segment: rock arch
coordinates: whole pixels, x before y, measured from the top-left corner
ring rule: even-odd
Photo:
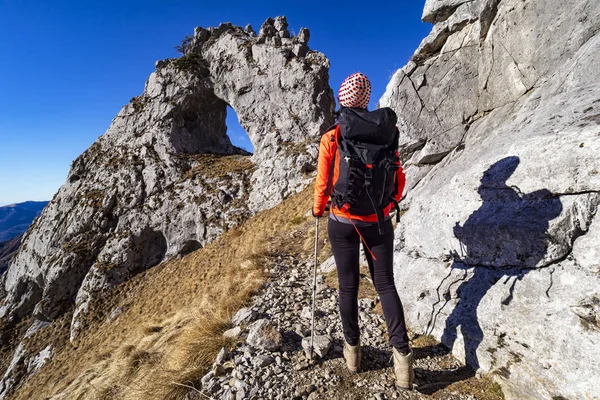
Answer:
[[[303,28],[298,36],[290,36],[284,16],[265,21],[257,36],[251,28],[243,29],[226,23],[214,28],[196,28],[193,36],[182,49],[184,54],[181,58],[158,61],[141,95],[133,98],[116,116],[107,132],[73,162],[68,178],[25,238],[21,249],[6,273],[4,298],[0,308],[0,316],[15,320],[35,309],[40,318],[52,319],[70,307],[77,297],[73,327],[85,310],[85,305],[100,292],[93,282],[101,282],[100,290],[120,283],[138,271],[135,256],[124,250],[133,239],[148,231],[161,240],[161,257],[175,256],[192,247],[203,246],[252,213],[274,205],[307,184],[306,166],[316,163],[318,136],[333,120],[334,96],[328,84],[329,62],[324,55],[308,48],[309,31]],[[233,146],[226,133],[226,105],[233,107],[254,148],[253,155]],[[22,307],[22,300],[33,298],[27,290],[29,281],[42,283],[43,294],[39,302]]]

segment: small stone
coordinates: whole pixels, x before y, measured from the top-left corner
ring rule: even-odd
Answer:
[[[303,319],[308,319],[309,321],[312,317],[312,312],[310,307],[303,307],[300,317]]]
[[[241,308],[235,315],[232,319],[232,324],[236,326],[241,324],[250,322],[250,321],[256,317],[256,313],[252,310],[249,308]]]
[[[124,310],[120,307],[117,307],[111,312],[107,318],[107,322],[113,322],[123,311]]]
[[[233,339],[239,337],[242,331],[241,327],[239,326],[237,326],[228,330],[223,333],[223,337],[227,338],[231,338]]]
[[[373,308],[375,305],[375,304],[374,300],[367,298],[363,298],[365,299],[361,299],[357,302],[359,303],[359,307],[365,309],[369,310]]]
[[[225,368],[220,364],[216,363],[214,365],[213,363],[212,371],[214,376],[217,377],[224,375],[226,372]]]
[[[214,378],[214,374],[212,370],[205,375],[201,378],[201,381],[202,387],[206,389],[213,378]]]
[[[293,369],[296,371],[301,371],[306,369],[309,367],[309,363],[306,361],[302,361],[294,365]]]
[[[248,389],[248,385],[244,381],[240,379],[236,379],[233,386],[239,391],[240,390],[246,390]]]
[[[222,399],[225,400],[234,400],[236,399],[235,395],[231,389],[226,389],[223,393],[222,395]]]
[[[244,375],[239,369],[237,370],[233,373],[233,376],[239,380],[240,380],[244,379]]]
[[[295,395],[299,397],[303,397],[308,395],[316,391],[317,387],[316,386],[311,384],[312,385],[307,385],[297,388],[295,392]]]
[[[238,389],[236,393],[236,400],[242,400],[246,398],[246,391],[242,389]]]
[[[223,347],[219,352],[216,358],[216,363],[220,364],[224,364],[225,361],[229,360],[231,355],[227,348],[225,348]]]
[[[313,352],[322,358],[326,356],[331,347],[332,343],[332,339],[328,336],[322,335],[315,335],[313,343]],[[307,337],[302,340],[302,346],[304,350],[306,357],[310,359],[310,337]]]
[[[274,361],[272,357],[268,355],[260,355],[255,357],[252,361],[252,365],[255,367],[262,368],[267,366],[273,363]]]
[[[233,360],[229,360],[223,364],[223,366],[227,372],[231,372],[236,366],[235,362]]]
[[[214,380],[211,380],[208,385],[207,389],[206,389],[209,393],[214,394],[216,394],[220,389],[221,391],[221,386],[218,381]]]

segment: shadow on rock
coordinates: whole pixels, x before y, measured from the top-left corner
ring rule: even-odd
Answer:
[[[483,201],[481,207],[474,212],[461,227],[457,221],[453,231],[461,246],[461,254],[454,254],[454,262],[450,268],[464,270],[463,276],[457,277],[450,272],[442,281],[438,287],[438,301],[433,305],[431,317],[427,331],[433,332],[438,316],[451,299],[451,290],[455,285],[459,285],[456,291],[458,301],[446,320],[441,342],[451,350],[457,340],[459,327],[464,340],[465,358],[466,364],[476,371],[480,368],[477,350],[483,339],[484,334],[478,320],[478,306],[488,291],[499,281],[506,285],[512,280],[510,287],[502,300],[503,306],[509,306],[513,300],[514,289],[517,282],[535,267],[539,268],[548,248],[548,233],[549,221],[559,216],[562,210],[562,203],[546,189],[524,194],[516,186],[507,186],[507,181],[519,165],[519,157],[507,157],[497,162],[484,172],[478,191]],[[444,293],[439,295],[446,280],[451,278],[455,280],[445,286]],[[440,380],[446,380],[445,376],[440,376]]]

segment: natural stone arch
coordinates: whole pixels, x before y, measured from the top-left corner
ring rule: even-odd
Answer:
[[[227,24],[208,29],[197,28],[181,58],[158,61],[141,95],[135,97],[116,116],[107,132],[73,163],[67,180],[28,233],[19,252],[6,273],[4,301],[0,305],[0,317],[19,319],[35,310],[35,317],[52,320],[71,306],[76,299],[73,327],[85,312],[86,305],[105,290],[128,279],[139,270],[135,255],[123,250],[142,232],[151,231],[161,238],[161,258],[176,256],[191,242],[196,247],[203,246],[256,211],[273,206],[308,183],[307,166],[316,164],[318,136],[332,121],[334,98],[328,83],[329,62],[323,54],[308,49],[308,31],[303,29],[297,37],[290,37],[285,18],[268,19],[258,34]],[[247,152],[233,146],[226,133],[226,105],[233,108],[254,146],[254,153],[249,160]]]
[[[310,51],[307,44],[309,37],[308,30],[302,29],[297,37],[290,37],[285,17],[279,17],[274,20],[268,18],[256,37],[251,29],[243,30],[230,24],[222,24],[216,29],[197,28],[184,56],[171,64],[202,76],[210,82],[205,85],[198,85],[198,90],[209,89],[201,95],[211,100],[213,95],[222,100],[234,110],[254,147],[253,161],[259,166],[253,175],[254,187],[250,199],[250,207],[254,210],[268,208],[278,203],[285,196],[296,191],[303,182],[301,170],[308,163],[314,163],[316,149],[313,142],[332,121],[334,98],[328,83],[328,61],[321,53]],[[224,104],[212,101],[202,110],[219,114]],[[230,142],[224,131],[217,125],[212,135],[220,134],[222,142]]]

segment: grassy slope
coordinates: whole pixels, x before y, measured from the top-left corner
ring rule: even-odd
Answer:
[[[179,260],[170,261],[152,269],[117,288],[100,303],[94,305],[87,331],[77,343],[68,343],[68,315],[40,332],[27,346],[32,354],[53,341],[57,349],[54,360],[28,381],[12,398],[21,399],[181,399],[192,387],[199,388],[199,379],[211,364],[221,347],[231,344],[222,338],[222,332],[228,328],[231,315],[247,302],[251,294],[257,291],[267,278],[262,267],[270,257],[307,255],[313,252],[314,228],[311,218],[304,217],[312,201],[312,186],[274,209],[260,214],[215,242]],[[482,379],[472,377],[452,384],[443,392],[436,393],[433,398],[442,398],[447,391],[474,396],[481,400],[500,400],[504,398],[497,384],[487,376]],[[368,269],[362,265],[360,297],[376,298],[376,292],[368,278]],[[426,349],[438,344],[432,337],[420,336],[411,343],[415,349]],[[321,236],[320,262],[330,255],[331,250],[324,231]],[[334,271],[325,278],[330,286],[337,287],[337,276]],[[107,316],[118,307],[124,311],[111,322],[107,322]],[[380,304],[373,311],[381,313]]]
[[[261,267],[261,260],[295,229],[310,206],[312,198],[312,188],[310,187],[271,210],[260,214],[238,228],[227,233],[218,240],[179,260],[172,260],[154,268],[117,287],[99,303],[93,304],[85,333],[74,343],[68,343],[69,314],[38,333],[27,345],[31,355],[54,342],[55,355],[53,361],[45,366],[16,393],[13,398],[43,399],[55,395],[61,399],[179,399],[188,389],[180,385],[197,386],[200,378],[225,342],[220,333],[227,329],[231,315],[245,303],[266,278]],[[107,316],[119,306],[123,311],[113,322],[107,322]]]

